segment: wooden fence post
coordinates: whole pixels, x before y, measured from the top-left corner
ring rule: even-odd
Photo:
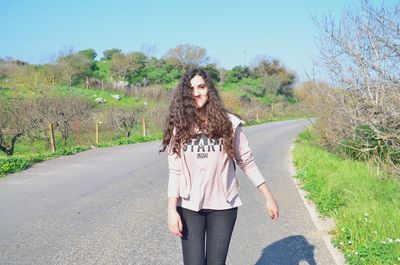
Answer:
[[[54,134],[53,124],[51,123],[49,123],[50,140],[51,146],[51,151],[54,152],[56,151],[55,139]]]
[[[142,119],[143,134],[143,136],[146,136],[146,124],[144,116]]]
[[[96,133],[96,144],[99,144],[99,124],[103,123],[100,121],[96,121],[95,127]]]
[[[273,120],[274,112],[274,105],[272,102],[271,107],[271,120]]]

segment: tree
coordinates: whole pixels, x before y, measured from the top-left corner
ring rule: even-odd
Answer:
[[[95,59],[97,55],[97,54],[94,49],[85,49],[87,50],[82,50],[78,51],[78,55],[88,58],[89,62],[90,60],[90,65],[86,72],[87,73],[82,74],[86,77],[85,83],[85,87],[90,87],[90,84],[89,77],[94,77],[96,74],[96,70],[98,70],[97,65]]]
[[[30,65],[16,65],[13,72],[9,73],[9,81],[8,85],[12,85],[27,93],[33,94],[38,92],[41,93],[45,93],[48,87],[47,86],[45,73],[42,71],[40,71],[40,66]]]
[[[195,45],[184,44],[186,45],[179,45],[169,50],[163,57],[170,63],[182,69],[186,70],[192,67],[205,65],[209,60],[206,49]]]
[[[347,9],[340,22],[336,24],[333,18],[324,16],[321,20],[314,19],[316,25],[320,28],[321,32],[319,48],[322,61],[318,64],[325,68],[331,75],[332,81],[343,86],[344,88],[358,92],[364,98],[368,99],[375,105],[379,105],[383,103],[385,94],[385,90],[396,88],[400,85],[400,45],[399,43],[400,33],[399,29],[400,25],[400,6],[389,8],[382,6],[374,6],[369,0],[362,0],[360,6],[359,10]]]
[[[248,78],[250,75],[250,68],[241,66],[235,66],[229,71],[228,71],[227,75],[226,82],[229,82],[236,83],[245,78]]]
[[[62,139],[65,144],[69,137],[72,130],[72,123],[77,120],[86,121],[89,117],[91,112],[92,106],[86,99],[78,96],[70,96],[66,97],[52,96],[45,95],[37,100],[37,106],[38,120],[42,128],[47,128],[47,125],[50,123],[54,124],[56,130],[60,132]]]
[[[132,52],[127,54],[114,53],[111,59],[110,66],[110,71],[113,76],[118,79],[122,79],[129,80],[145,65],[146,57],[143,53],[139,52]]]
[[[252,69],[252,76],[258,78],[263,78],[263,84],[267,90],[274,91],[278,94],[283,95],[287,97],[293,97],[293,85],[295,80],[295,76],[292,72],[285,68],[279,60],[275,59],[269,60],[266,56],[260,55],[253,60],[254,61]],[[275,87],[272,90],[271,87]]]
[[[82,55],[89,59],[90,61],[94,61],[97,56],[97,54],[94,49],[90,48],[91,49],[82,50],[78,51],[78,54]]]
[[[37,117],[34,117],[34,104],[31,100],[23,99],[8,99],[4,100],[0,100],[0,150],[4,152],[8,157],[13,155],[15,146],[17,141],[21,136],[26,135],[37,129]],[[7,143],[7,138],[9,138],[9,143]]]
[[[218,68],[219,76],[221,85],[222,83],[222,86],[225,82],[227,73],[227,70],[223,68]]]
[[[400,110],[400,47],[399,43],[400,35],[400,7],[398,3],[394,6],[374,5],[371,1],[362,0],[358,9],[347,9],[338,23],[332,17],[326,16],[314,20],[321,33],[319,46],[320,56],[319,64],[329,75],[333,84],[340,88],[341,92],[334,90],[317,87],[323,97],[329,99],[332,110],[329,115],[319,112],[320,118],[319,123],[325,126],[319,126],[319,132],[326,145],[349,150],[357,157],[364,157],[373,158],[378,162],[383,160],[392,165],[396,172],[400,172],[400,118],[398,114]],[[328,105],[321,101],[320,106]]]
[[[216,83],[216,82],[220,82],[220,73],[215,64],[207,64],[204,68],[204,70],[208,73],[212,80]]]
[[[119,132],[122,132],[127,139],[131,136],[131,131],[134,126],[137,122],[137,116],[138,110],[126,109],[121,109],[111,108],[108,113],[108,117],[111,122],[111,124],[113,128],[113,130],[116,134],[118,136]]]
[[[57,64],[52,64],[48,63],[48,64],[41,65],[41,70],[44,74],[46,80],[46,84],[50,85],[54,85],[58,83],[61,83],[62,75],[60,71],[60,69]]]
[[[61,76],[61,82],[67,85],[71,86],[78,83],[83,81],[83,79],[87,77],[92,70],[93,65],[91,60],[85,54],[79,53],[74,53],[59,57],[57,60],[57,66]]]
[[[113,55],[116,54],[122,54],[122,50],[120,49],[114,48],[112,49],[104,50],[103,53],[104,56],[100,59],[103,60],[111,60]]]

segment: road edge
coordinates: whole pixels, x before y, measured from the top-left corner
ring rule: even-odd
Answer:
[[[290,148],[289,157],[289,170],[292,181],[293,181],[298,192],[314,224],[319,231],[322,232],[322,238],[326,246],[332,257],[337,265],[344,265],[346,264],[344,255],[338,248],[334,247],[331,241],[332,235],[328,233],[337,225],[332,218],[321,218],[317,209],[313,201],[307,199],[308,192],[301,188],[301,181],[295,178],[297,174],[296,168],[294,164],[293,156],[293,152],[294,144],[292,144]]]

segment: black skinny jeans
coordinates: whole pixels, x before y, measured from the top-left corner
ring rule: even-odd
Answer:
[[[182,239],[181,237],[184,265],[225,265],[230,241],[237,216],[238,207],[230,209],[222,210],[203,209],[198,212],[183,208],[178,205],[177,210],[181,217],[183,228]]]

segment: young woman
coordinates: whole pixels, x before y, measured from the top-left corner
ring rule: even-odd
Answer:
[[[167,150],[169,166],[168,199],[168,225],[170,232],[181,238],[184,265],[225,264],[232,232],[236,221],[238,208],[242,203],[238,195],[239,187],[235,172],[237,163],[251,181],[263,194],[266,200],[266,209],[273,220],[277,220],[279,216],[278,206],[255,163],[246,138],[240,125],[243,121],[226,111],[209,75],[203,69],[193,69],[184,74],[176,90],[172,101],[164,130],[164,134],[161,151]]]

